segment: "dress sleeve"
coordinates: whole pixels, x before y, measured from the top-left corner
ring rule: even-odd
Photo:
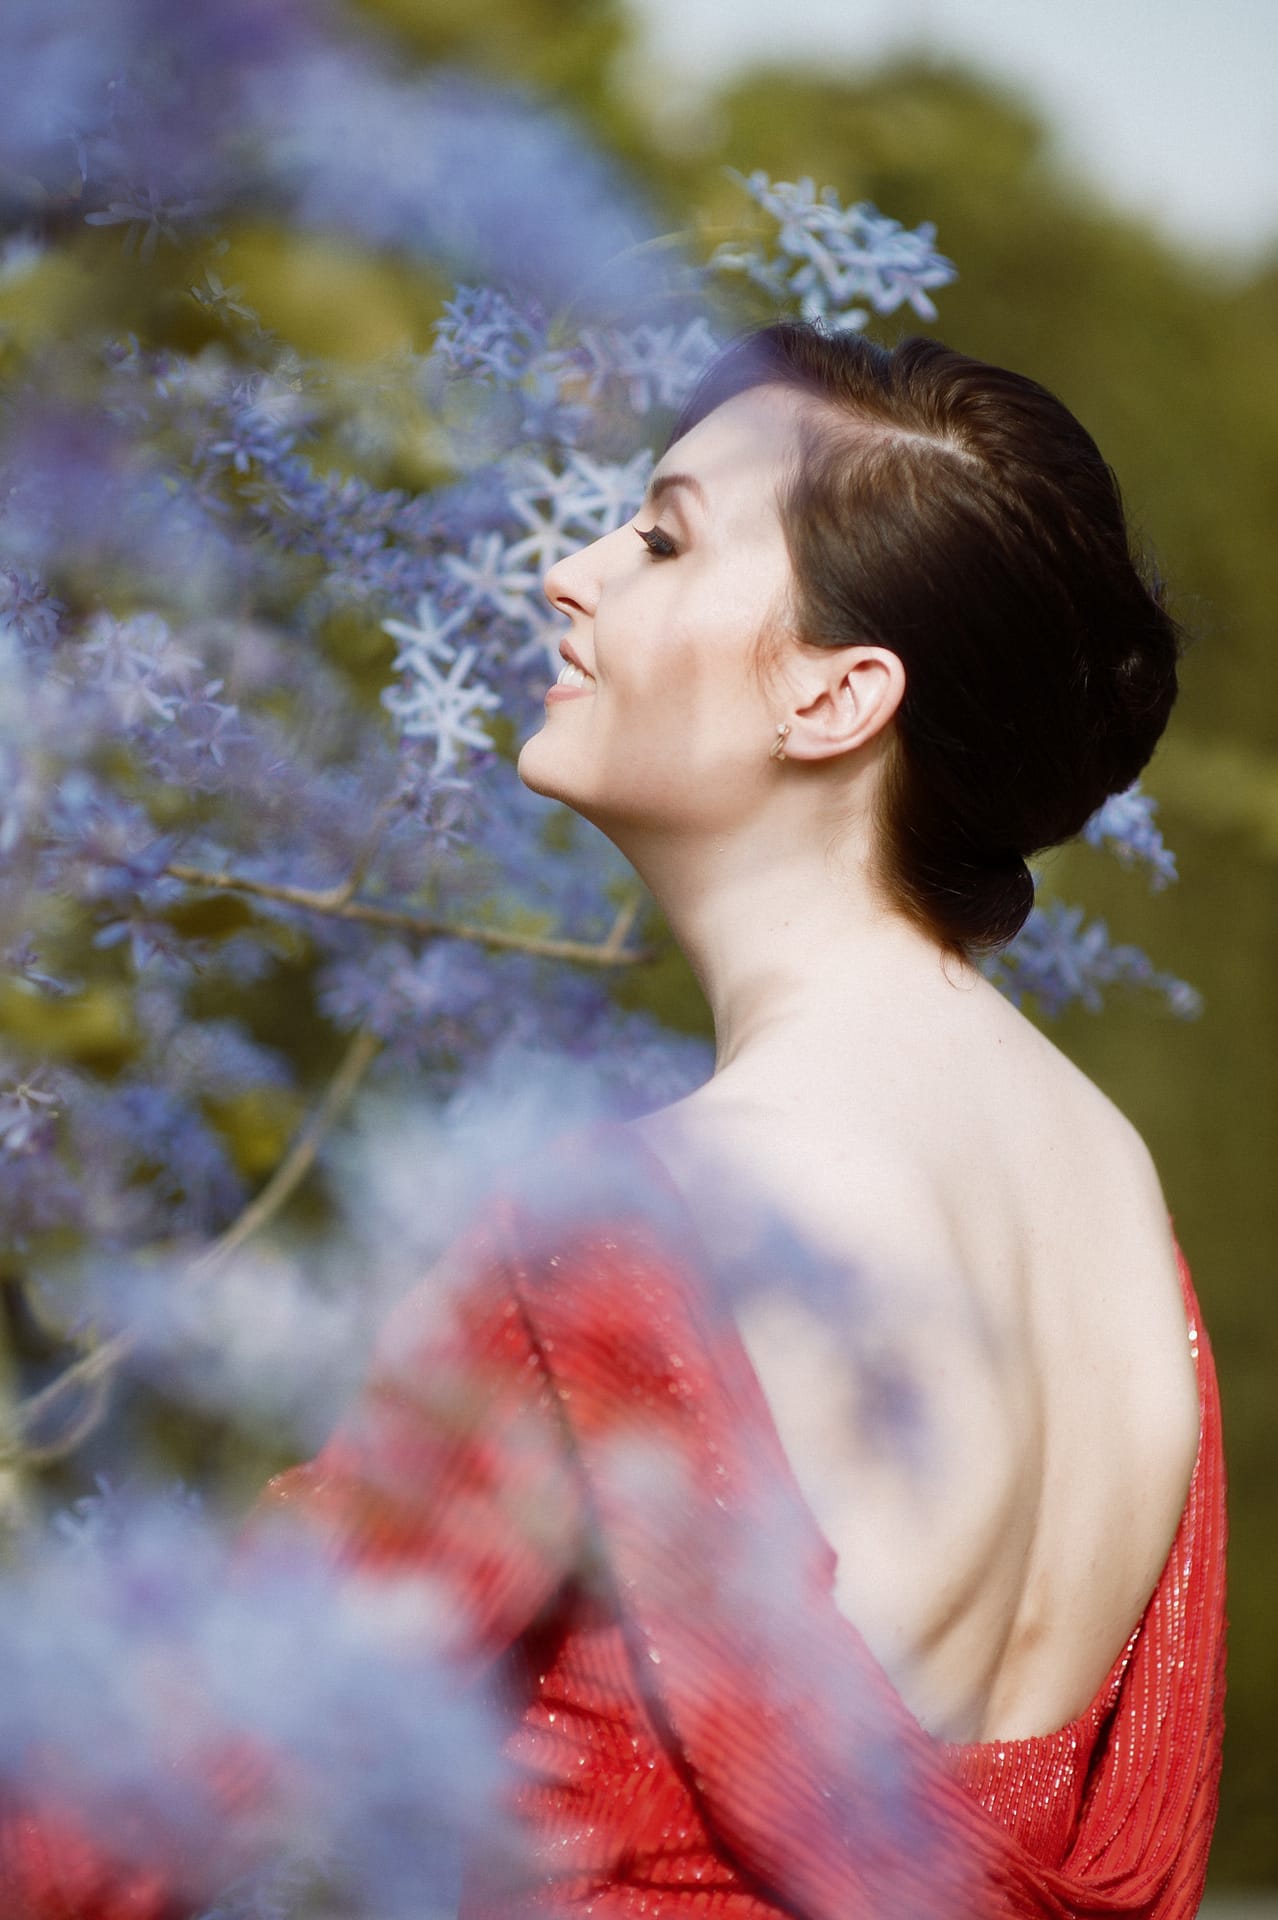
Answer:
[[[585,1503],[536,1333],[510,1282],[511,1226],[508,1203],[495,1206],[455,1244],[423,1283],[395,1308],[380,1334],[365,1387],[317,1458],[270,1481],[244,1529],[240,1548],[245,1560],[297,1527],[319,1537],[335,1564],[368,1579],[405,1580],[411,1606],[418,1607],[424,1648],[459,1664],[481,1666],[494,1660],[537,1618],[575,1568]],[[0,1787],[0,1913],[4,1920],[172,1920],[200,1909],[171,1867],[113,1857],[79,1822],[74,1806],[24,1806]],[[238,1774],[254,1776],[251,1794],[227,1781],[228,1840],[234,1833],[237,1806],[270,1792],[271,1755],[246,1753]]]

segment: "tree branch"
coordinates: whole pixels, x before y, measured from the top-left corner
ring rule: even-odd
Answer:
[[[127,1330],[111,1337],[81,1356],[35,1394],[16,1405],[9,1416],[9,1432],[0,1444],[0,1468],[18,1464],[36,1465],[54,1461],[73,1451],[101,1420],[109,1402],[110,1376],[136,1345],[136,1336]],[[281,1209],[311,1169],[323,1139],[339,1119],[383,1043],[365,1027],[355,1034],[317,1108],[300,1130],[266,1183],[224,1232],[191,1261],[182,1277],[182,1284],[200,1283],[212,1275]],[[86,1406],[68,1429],[46,1445],[26,1445],[22,1436],[72,1390],[95,1388]]]
[[[330,889],[311,889],[284,883],[265,882],[228,872],[217,872],[172,862],[163,871],[184,883],[213,890],[232,891],[279,902],[340,919],[431,937],[461,939],[496,950],[513,950],[589,966],[607,967],[647,963],[657,958],[656,949],[626,948],[621,941],[638,912],[638,895],[621,909],[614,927],[602,943],[520,934],[498,929],[439,920],[427,916],[351,898],[349,882]],[[622,939],[617,936],[617,925],[623,926]]]
[[[277,1214],[311,1169],[321,1143],[349,1103],[365,1073],[382,1046],[381,1038],[363,1027],[354,1036],[321,1101],[259,1193],[245,1207],[235,1221],[192,1262],[187,1275],[190,1280],[204,1279],[217,1270],[247,1239]]]

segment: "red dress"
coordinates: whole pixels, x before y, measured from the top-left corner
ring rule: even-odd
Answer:
[[[509,1813],[520,1844],[471,1863],[461,1920],[694,1915],[716,1920],[1083,1916],[1191,1920],[1199,1905],[1217,1802],[1224,1695],[1224,1478],[1216,1378],[1186,1264],[1180,1268],[1202,1408],[1199,1453],[1180,1526],[1154,1595],[1087,1712],[1051,1736],[954,1746],[926,1734],[833,1599],[834,1558],[796,1484],[734,1323],[698,1270],[692,1225],[661,1166],[627,1136],[610,1175],[593,1165],[590,1208],[513,1196],[493,1206],[454,1247],[447,1266],[457,1282],[443,1311],[437,1281],[402,1304],[383,1331],[369,1388],[318,1458],[272,1482],[265,1506],[324,1528],[342,1561],[369,1570],[430,1569],[454,1601],[457,1659],[502,1663],[516,1781]],[[157,1882],[63,1859],[32,1819],[0,1833],[0,1909],[7,1920],[169,1913]],[[566,1188],[578,1171],[569,1156],[545,1171]]]

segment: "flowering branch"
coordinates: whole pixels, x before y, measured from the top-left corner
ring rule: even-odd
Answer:
[[[224,1232],[193,1260],[186,1277],[198,1281],[214,1273],[237,1249],[281,1209],[311,1169],[321,1143],[346,1108],[382,1044],[380,1037],[365,1028],[357,1031],[317,1108],[261,1190]]]
[[[607,937],[600,943],[545,937],[446,921],[351,898],[349,881],[329,889],[310,889],[283,883],[266,882],[227,872],[217,872],[173,862],[164,869],[169,876],[188,884],[271,899],[332,917],[421,935],[470,941],[491,949],[520,951],[544,958],[564,960],[587,966],[606,967],[647,963],[657,957],[653,949],[624,947],[624,939],[639,909],[637,894],[625,903]]]
[[[11,1434],[0,1446],[0,1466],[47,1464],[75,1450],[100,1421],[107,1406],[111,1375],[136,1346],[136,1336],[127,1329],[97,1344],[13,1410]],[[255,1233],[279,1212],[310,1171],[322,1142],[344,1112],[383,1042],[366,1028],[356,1032],[320,1102],[262,1189],[222,1234],[188,1264],[182,1280],[189,1284],[208,1280]],[[52,1442],[28,1447],[21,1438],[72,1390],[90,1389],[90,1400],[77,1419]]]

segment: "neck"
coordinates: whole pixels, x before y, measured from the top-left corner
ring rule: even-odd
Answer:
[[[713,1017],[716,1043],[715,1077],[719,1090],[741,1089],[775,1069],[783,1086],[794,1086],[798,1069],[841,1072],[870,1045],[890,1044],[896,1017],[916,1028],[929,1004],[953,1003],[954,995],[980,981],[972,968],[948,960],[934,940],[886,903],[870,873],[865,834],[815,831],[810,809],[777,809],[737,831],[679,837],[668,830],[622,847],[651,890],[700,984]]]

